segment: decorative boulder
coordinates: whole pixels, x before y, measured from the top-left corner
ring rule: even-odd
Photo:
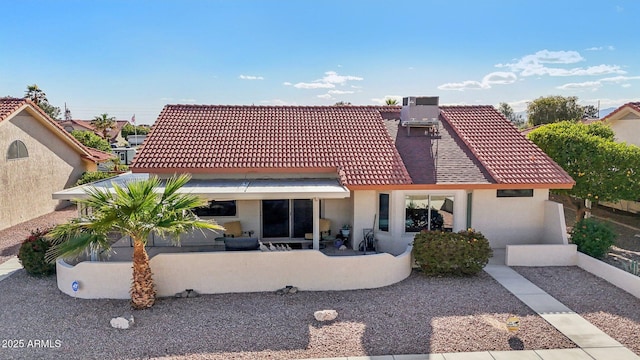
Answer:
[[[122,317],[111,318],[110,324],[113,328],[122,329],[129,329],[134,323],[134,319],[132,315],[126,315]]]
[[[320,322],[329,321],[335,320],[337,318],[338,314],[336,310],[320,310],[322,311],[318,311],[314,312],[314,316],[316,320]]]

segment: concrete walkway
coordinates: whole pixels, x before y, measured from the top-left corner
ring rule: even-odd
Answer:
[[[321,360],[613,360],[640,360],[638,356],[551,296],[509,267],[499,263],[499,254],[483,269],[493,278],[553,326],[576,344],[580,348],[568,349],[557,349],[510,351],[493,351],[454,353],[399,355],[369,356],[361,356],[326,358]]]

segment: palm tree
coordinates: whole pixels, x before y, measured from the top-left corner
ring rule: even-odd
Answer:
[[[156,233],[164,237],[168,236],[174,244],[179,244],[180,234],[197,229],[225,230],[214,222],[200,220],[191,209],[203,205],[204,201],[195,195],[178,193],[179,189],[190,180],[189,174],[168,179],[162,192],[159,188],[161,182],[156,176],[147,180],[130,182],[123,187],[113,184],[113,191],[91,187],[85,190],[89,197],[78,201],[80,205],[90,209],[92,214],[74,219],[67,223],[56,226],[48,235],[53,245],[46,254],[47,261],[54,262],[57,258],[76,257],[87,252],[93,253],[108,250],[117,239],[109,235],[115,233],[133,238],[133,278],[130,292],[132,307],[137,310],[152,307],[155,301],[155,291],[148,256],[145,246],[150,233]]]
[[[48,100],[44,91],[37,86],[37,84],[32,84],[34,85],[28,85],[25,94],[24,98],[32,101],[37,105],[39,105],[44,102],[44,103],[48,103]]]
[[[398,105],[398,100],[393,98],[387,98],[385,102],[386,105],[390,106],[394,106]]]
[[[115,117],[109,117],[108,113],[104,113],[98,116],[95,116],[93,120],[91,120],[91,124],[97,132],[101,133],[103,138],[108,141],[108,132],[113,129],[115,129],[116,125]]]

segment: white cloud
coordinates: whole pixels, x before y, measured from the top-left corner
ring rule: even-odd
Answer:
[[[294,85],[290,82],[284,82],[283,85],[285,86],[289,86]]]
[[[296,105],[296,103],[292,103],[281,99],[273,99],[271,100],[264,100],[260,101],[261,104],[270,105],[284,106],[291,105]]]
[[[573,89],[590,88],[594,89],[598,88],[602,86],[602,83],[599,81],[586,81],[588,82],[574,83],[568,83],[557,87],[557,88],[562,90]]]
[[[585,60],[577,51],[550,51],[545,49],[518,59],[513,63],[501,64],[497,64],[496,67],[501,68],[508,68],[513,72],[517,72],[522,76],[540,76],[544,75],[555,76],[592,76],[608,74],[625,74],[626,72],[616,65],[606,65],[604,64],[585,68],[579,67],[568,69],[557,67],[549,67],[545,64],[555,64],[564,65],[577,63]],[[595,50],[600,48],[591,48],[588,50]]]
[[[382,98],[371,98],[371,100],[373,103],[378,104],[385,105],[387,99],[394,99],[398,101],[398,104],[402,104],[402,100],[403,96],[397,95],[386,95]]]
[[[517,80],[517,76],[513,73],[509,72],[493,72],[488,74],[483,78],[482,83],[487,85],[498,84],[509,84],[513,83]]]
[[[454,90],[458,91],[478,89],[483,89],[483,84],[477,81],[469,80],[457,83],[446,83],[438,86],[437,88],[441,90]]]
[[[526,111],[528,106],[528,103],[532,101],[530,100],[526,99],[528,100],[521,100],[510,102],[506,102],[513,108],[514,112],[519,112]]]
[[[321,95],[317,95],[318,98],[326,99],[330,99],[333,97],[329,94],[323,94]]]
[[[183,98],[178,100],[181,102],[186,103],[195,103],[196,101],[196,99],[188,98]]]
[[[484,76],[481,82],[473,80],[469,80],[456,83],[446,83],[438,86],[438,89],[443,90],[453,90],[458,91],[471,90],[488,89],[492,87],[491,85],[504,85],[513,83],[517,80],[517,76],[513,73],[509,72],[493,72]]]
[[[600,51],[604,49],[601,45],[600,47],[594,47],[586,48],[585,51]]]
[[[342,86],[346,85],[350,81],[361,81],[364,79],[361,77],[350,75],[340,75],[334,71],[327,71],[322,78],[314,80],[311,82],[300,82],[293,85],[295,87],[301,89],[313,89],[334,88],[338,85]],[[289,82],[286,82],[285,85],[290,84]]]
[[[634,102],[637,101],[637,98],[630,99],[632,98],[610,99],[606,98],[602,99],[596,98],[597,99],[593,99],[581,100],[580,103],[597,104],[599,101],[600,105],[600,108],[614,107],[618,107],[630,102]]]
[[[626,88],[628,88],[632,86],[631,84],[627,83],[626,84],[622,84],[621,87]]]
[[[239,78],[245,80],[264,80],[264,77],[260,76],[246,75],[241,75],[243,74],[239,75]]]
[[[347,75],[338,75],[336,72],[332,71],[327,71],[322,79],[316,80],[316,82],[322,82],[342,85],[347,81],[362,81],[363,79],[364,78],[355,76]]]
[[[594,81],[589,81],[577,83],[569,83],[556,87],[559,89],[565,90],[570,89],[585,89],[589,88],[593,90],[597,89],[604,85],[604,83],[622,83],[622,87],[629,87],[628,81],[640,80],[640,76],[617,76],[613,77],[604,78]]]
[[[304,89],[308,89],[329,88],[335,88],[335,85],[330,83],[325,83],[317,82],[307,83],[301,82],[293,85],[295,88]]]
[[[343,90],[330,90],[329,89],[328,94],[336,95],[343,94],[353,94],[354,92],[355,91]]]

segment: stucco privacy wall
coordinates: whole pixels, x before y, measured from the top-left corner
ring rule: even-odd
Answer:
[[[544,226],[545,216],[545,205],[548,200],[548,189],[535,189],[532,197],[510,197],[498,198],[496,189],[489,190],[473,190],[471,227],[483,233],[490,242],[491,248],[505,248],[507,244],[513,245],[524,244],[534,244],[541,243],[545,236]]]
[[[59,200],[53,200],[51,194],[74,184],[83,172],[87,166],[79,154],[24,110],[13,117],[0,123],[0,229],[6,228],[53,211],[58,207],[69,203],[62,204]],[[10,144],[16,140],[20,140],[25,144],[28,152],[28,158],[7,160],[7,152]]]
[[[554,202],[550,200],[546,200],[544,206],[544,220],[542,237],[540,243],[547,244],[562,244],[564,245],[568,244],[568,235],[564,215],[563,204]]]
[[[262,252],[258,251],[234,252],[186,253],[158,254],[150,260],[158,296],[171,296],[186,289],[192,289],[204,294],[267,291],[273,291],[288,285],[296,286],[303,291],[322,291],[376,288],[396,283],[411,275],[411,248],[407,248],[403,254],[395,257],[389,254],[329,257],[316,250],[304,250],[280,252]],[[58,288],[66,294],[88,299],[97,298],[109,298],[124,299],[129,298],[132,262],[82,262],[74,266],[69,265],[59,260],[57,264]],[[75,294],[71,286],[74,281],[79,281],[80,289]]]

